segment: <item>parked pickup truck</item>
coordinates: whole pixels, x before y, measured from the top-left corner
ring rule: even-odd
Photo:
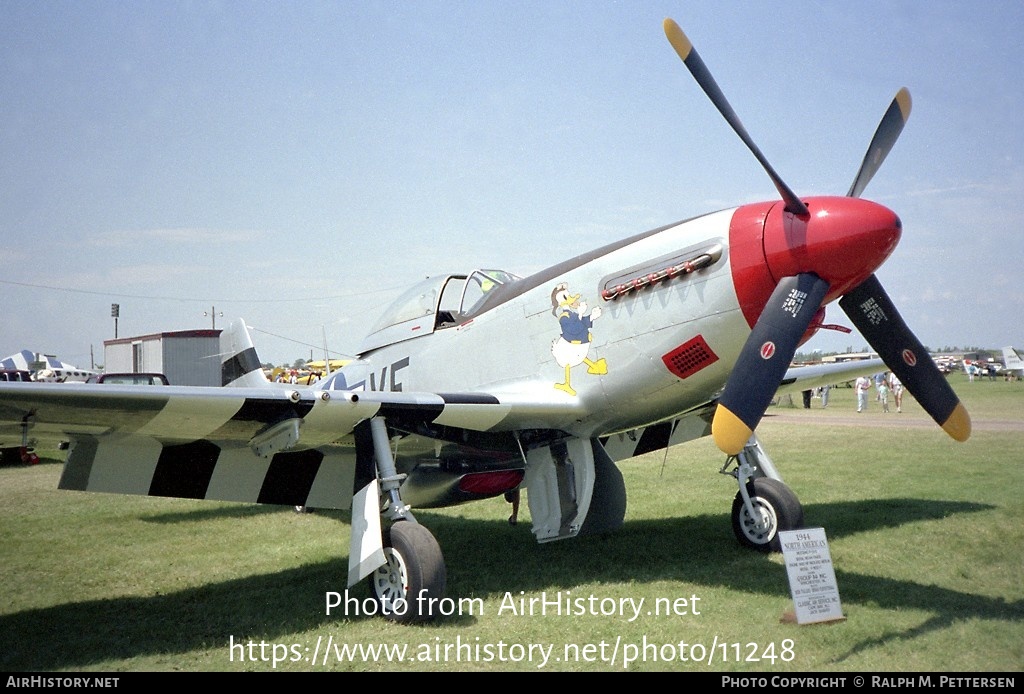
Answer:
[[[163,373],[139,372],[141,373],[103,373],[90,376],[86,383],[100,383],[124,385],[169,385],[169,381]]]

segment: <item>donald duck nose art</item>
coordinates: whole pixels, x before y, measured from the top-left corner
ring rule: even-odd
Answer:
[[[599,318],[602,312],[600,307],[595,307],[587,314],[588,307],[581,294],[570,294],[567,283],[560,283],[553,290],[551,295],[552,311],[559,323],[562,334],[552,342],[552,353],[557,364],[565,369],[564,382],[554,384],[555,388],[575,396],[577,391],[571,387],[570,372],[572,368],[581,364],[587,364],[587,373],[597,375],[608,374],[606,361],[603,357],[595,361],[588,358],[592,339],[591,329],[594,321]]]

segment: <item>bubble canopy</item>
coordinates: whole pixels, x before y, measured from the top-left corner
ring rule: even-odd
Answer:
[[[426,278],[403,293],[384,311],[365,340],[360,350],[361,354],[380,347],[458,324],[461,320],[473,315],[477,308],[497,287],[515,282],[521,278],[504,270],[478,269],[467,275],[440,275]]]

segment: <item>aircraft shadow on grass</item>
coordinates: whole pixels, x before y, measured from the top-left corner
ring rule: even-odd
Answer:
[[[213,520],[242,519],[277,513],[294,513],[290,507],[285,507],[270,505],[236,504],[214,505],[206,504],[203,508],[191,509],[183,511],[164,512],[151,514],[139,517],[145,522],[170,525],[181,523],[198,523]]]
[[[0,668],[9,672],[50,671],[153,656],[167,656],[207,648],[223,648],[227,663],[229,636],[246,643],[250,638],[270,640],[314,629],[342,631],[344,616],[325,614],[325,593],[343,590],[347,558],[334,560],[147,597],[123,597],[67,603],[0,616]],[[575,590],[578,585],[624,581],[679,581],[692,586],[713,585],[776,599],[790,597],[784,567],[741,547],[724,531],[721,514],[678,518],[630,521],[618,533],[580,538],[574,544],[522,542],[523,526],[513,527],[502,521],[479,521],[437,516],[430,520],[449,547],[471,547],[451,562],[449,597],[471,594],[483,598],[545,590]],[[918,626],[859,644],[839,660],[887,643],[906,641],[964,619],[1024,622],[1024,601],[1013,602],[921,583],[836,569],[843,604],[870,604],[890,610],[919,610],[934,615]],[[863,532],[991,509],[991,505],[954,501],[888,499],[830,503],[807,507],[807,519],[827,518],[831,540]],[[427,629],[455,624],[473,625],[480,617],[463,612],[422,626]],[[360,585],[351,594],[363,600],[371,593]],[[642,567],[636,563],[637,548],[642,546],[645,558]],[[765,581],[766,572],[778,572],[777,581]],[[360,615],[348,619],[381,619]]]

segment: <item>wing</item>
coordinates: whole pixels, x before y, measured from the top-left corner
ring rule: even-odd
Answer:
[[[881,359],[865,359],[834,363],[823,363],[792,367],[788,369],[777,391],[778,394],[789,394],[828,385],[833,385],[856,379],[860,376],[869,375],[885,372],[889,369]]]
[[[603,437],[599,440],[612,460],[616,462],[710,435],[716,403],[711,402],[692,411],[675,418],[640,428]]]
[[[111,385],[15,384],[23,387],[0,389],[0,440],[5,446],[21,441],[22,429],[38,445],[67,442],[69,450],[60,488],[133,494],[273,503],[312,494],[326,482],[335,482],[346,466],[337,464],[344,455],[344,446],[323,454],[308,450],[293,450],[304,419],[313,411],[313,400],[282,389],[117,386]],[[349,432],[359,417],[358,410],[341,413],[349,416],[345,423]],[[282,466],[288,467],[286,487],[275,484],[282,476]]]
[[[402,496],[415,507],[440,506],[494,495],[518,484],[524,469],[522,431],[553,432],[576,416],[564,399],[470,393],[451,394],[322,390],[311,388],[244,387],[221,388],[176,386],[154,387],[72,384],[0,383],[0,447],[21,446],[25,440],[51,448],[66,443],[70,449],[59,486],[63,489],[344,509],[349,509],[354,492],[374,476],[373,445],[366,428],[370,419],[383,416],[394,441],[399,472],[408,476]],[[709,435],[714,401],[670,420],[599,439],[610,459],[616,461]],[[879,360],[826,364],[789,369],[779,391],[799,391],[885,369]],[[462,484],[467,476],[475,476],[472,485]]]
[[[0,447],[21,446],[25,438],[39,447],[67,444],[69,453],[60,484],[63,489],[348,509],[355,485],[373,476],[372,444],[359,428],[375,416],[383,416],[393,434],[429,441],[429,453],[438,459],[442,442],[449,438],[459,450],[449,454],[465,457],[467,448],[484,461],[512,459],[516,444],[510,433],[495,433],[514,411],[529,417],[542,417],[556,407],[556,403],[517,407],[487,395],[332,391],[262,387],[212,388],[20,383],[0,383]],[[407,459],[428,454],[428,444],[408,445]]]

